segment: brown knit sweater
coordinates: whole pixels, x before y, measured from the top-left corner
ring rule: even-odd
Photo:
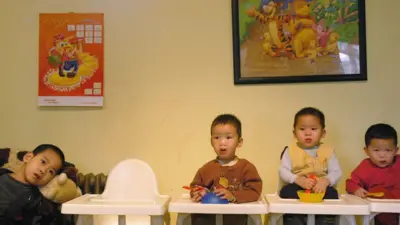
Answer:
[[[214,188],[221,186],[221,179],[228,182],[227,188],[236,198],[236,203],[242,203],[256,201],[258,200],[261,194],[262,190],[262,181],[255,166],[246,159],[239,159],[235,165],[229,166],[221,166],[218,160],[214,159],[201,167],[197,172],[191,184],[191,187],[197,185],[205,187],[210,190],[214,190]],[[223,187],[227,185],[222,184]]]

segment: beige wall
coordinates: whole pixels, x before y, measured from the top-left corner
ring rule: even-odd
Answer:
[[[217,114],[227,112],[236,114],[243,121],[244,147],[237,153],[255,163],[265,183],[264,192],[273,192],[277,183],[279,160],[281,149],[291,141],[292,117],[297,110],[304,106],[315,106],[323,110],[327,118],[327,142],[335,145],[346,177],[364,156],[362,149],[364,132],[370,124],[383,121],[390,123],[400,130],[400,125],[397,88],[400,80],[398,70],[400,49],[398,42],[400,33],[398,27],[400,2],[396,0],[367,0],[368,82],[355,82],[242,86],[233,86],[233,75],[230,1],[226,0],[141,0],[78,0],[63,1],[53,0],[0,0],[1,51],[0,58],[1,71],[0,92],[1,112],[0,146],[32,148],[41,143],[55,143],[65,150],[68,160],[75,163],[82,172],[108,172],[114,164],[125,158],[136,157],[149,163],[157,175],[161,192],[175,197],[182,192],[181,186],[190,182],[197,168],[215,156],[209,142],[209,125]],[[37,108],[38,16],[39,12],[105,12],[105,105],[104,109],[54,108]],[[339,188],[343,192],[343,179]]]

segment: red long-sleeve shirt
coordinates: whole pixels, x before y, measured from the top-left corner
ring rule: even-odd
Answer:
[[[370,159],[364,159],[352,173],[350,178],[346,180],[346,191],[352,194],[360,188],[364,188],[366,190],[370,192],[384,192],[385,194],[384,198],[393,199],[400,199],[400,155],[396,155],[393,164],[387,167],[382,168],[377,166],[372,163]]]

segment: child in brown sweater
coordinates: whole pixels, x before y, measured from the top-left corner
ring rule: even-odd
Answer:
[[[256,201],[259,199],[262,189],[262,181],[255,166],[245,159],[238,158],[236,155],[236,149],[242,146],[243,141],[241,133],[241,123],[239,119],[233,115],[229,114],[222,114],[215,118],[211,126],[211,144],[214,150],[217,155],[216,159],[210,161],[201,167],[197,172],[191,184],[191,196],[193,201],[199,202],[207,191],[213,191],[222,199],[226,199],[232,203],[242,203]],[[215,224],[215,215],[199,214],[192,214],[192,225],[211,225]],[[247,215],[223,215],[224,225],[245,225],[247,222]],[[206,188],[201,190],[195,188],[199,186]]]

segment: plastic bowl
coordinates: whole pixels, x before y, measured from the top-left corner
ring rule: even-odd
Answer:
[[[230,202],[226,199],[222,199],[214,193],[213,192],[209,192],[205,194],[201,200],[201,203],[204,204],[227,204]]]
[[[318,203],[323,201],[323,196],[324,198],[325,193],[305,193],[305,191],[298,191],[297,193],[299,198],[301,202],[310,203]]]

